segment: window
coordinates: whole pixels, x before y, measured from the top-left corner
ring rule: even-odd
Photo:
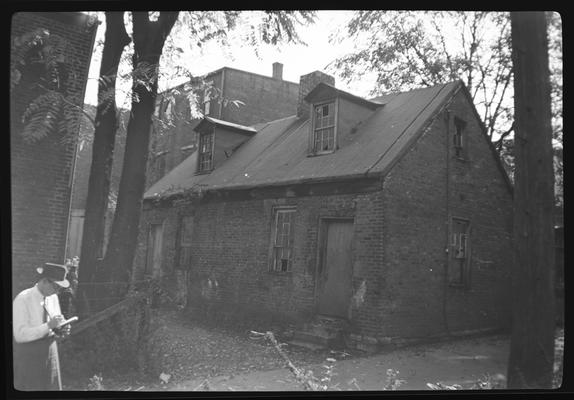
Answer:
[[[192,232],[193,224],[194,220],[193,216],[185,216],[180,220],[179,235],[178,240],[179,248],[178,257],[176,265],[181,269],[185,269],[189,267],[191,258]]]
[[[451,248],[450,252],[451,256],[451,270],[449,271],[450,283],[456,285],[468,285],[469,281],[470,237],[470,224],[468,220],[453,218],[451,225]]]
[[[295,208],[281,208],[275,210],[275,226],[272,240],[273,244],[271,271],[276,272],[290,272],[292,267],[293,249],[293,242],[294,228],[293,223],[295,212]]]
[[[466,139],[466,131],[465,133],[466,122],[456,117],[454,119],[455,130],[453,139],[454,143],[455,152],[456,156],[460,158],[464,158],[466,154],[465,155]]]
[[[214,131],[200,134],[199,143],[198,172],[205,172],[210,171],[213,167],[213,153],[214,135]]]
[[[167,156],[168,151],[162,151],[155,154],[155,162],[157,175],[158,177],[162,177],[165,175]]]
[[[313,153],[323,153],[335,151],[335,102],[326,104],[316,105],[313,108]]]

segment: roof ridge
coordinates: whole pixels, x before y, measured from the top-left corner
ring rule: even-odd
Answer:
[[[443,83],[437,84],[430,86],[413,88],[408,90],[400,91],[393,91],[386,93],[380,95],[369,99],[370,101],[374,101],[383,97],[400,95],[401,94],[407,94],[412,92],[429,90],[434,88],[441,87],[445,87],[451,84],[457,83],[462,81],[459,79],[455,80],[454,80]]]

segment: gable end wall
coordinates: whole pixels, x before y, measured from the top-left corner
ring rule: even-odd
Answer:
[[[384,181],[384,264],[386,280],[391,283],[381,299],[380,312],[386,321],[383,330],[385,336],[394,336],[400,333],[407,336],[422,336],[444,333],[447,327],[451,332],[502,327],[508,320],[508,294],[509,275],[512,259],[511,245],[512,199],[506,182],[495,160],[470,103],[460,90],[450,104],[451,118],[455,116],[467,121],[468,161],[460,161],[455,157],[452,145],[453,122],[450,127],[451,137],[447,139],[444,113],[440,113],[429,125],[422,136],[395,165]],[[470,219],[472,247],[469,289],[445,285],[447,215],[465,218]],[[447,212],[447,155],[446,140],[449,146],[449,196]]]

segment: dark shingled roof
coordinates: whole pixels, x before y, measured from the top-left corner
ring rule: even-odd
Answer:
[[[458,81],[441,85],[382,96],[370,101],[385,105],[378,108],[361,124],[356,132],[343,138],[339,149],[333,153],[311,157],[307,156],[309,119],[301,119],[293,116],[270,122],[262,126],[258,125],[258,132],[237,149],[230,158],[209,174],[196,175],[197,153],[193,154],[145,192],[144,199],[164,197],[190,190],[240,189],[265,186],[336,180],[364,176],[385,174],[421,133],[426,124],[440,109],[462,83]]]

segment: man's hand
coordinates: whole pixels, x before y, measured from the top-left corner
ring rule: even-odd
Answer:
[[[66,325],[61,327],[57,329],[54,331],[56,339],[58,339],[60,340],[65,338],[69,336],[71,331],[71,325],[69,324]]]
[[[54,329],[58,327],[61,323],[65,321],[65,319],[63,315],[57,315],[49,319],[48,323],[47,321],[48,326],[50,329]]]

